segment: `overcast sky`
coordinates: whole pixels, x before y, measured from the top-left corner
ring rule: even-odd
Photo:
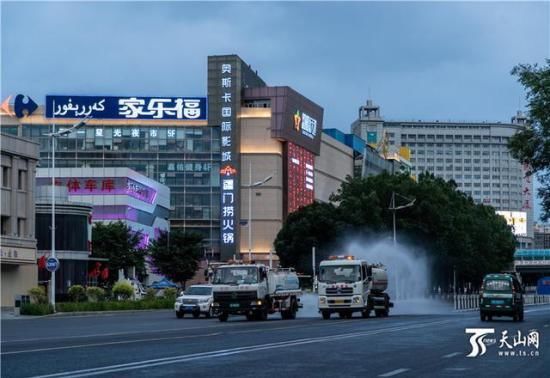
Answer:
[[[525,102],[523,89],[509,73],[517,63],[541,63],[550,56],[550,2],[461,2],[387,3],[361,2],[195,3],[191,2],[57,3],[1,2],[1,99],[10,94],[25,93],[42,105],[46,94],[183,96],[206,95],[206,63],[208,55],[236,53],[252,66],[269,85],[289,85],[325,108],[324,126],[349,132],[349,125],[357,116],[358,107],[370,96],[380,107],[385,119],[458,120],[507,121]]]

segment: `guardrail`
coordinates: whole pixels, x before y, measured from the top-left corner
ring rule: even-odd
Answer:
[[[457,294],[454,299],[454,309],[458,311],[477,310],[479,309],[479,294]],[[550,304],[550,295],[546,295],[526,294],[524,297],[524,305],[535,305]]]

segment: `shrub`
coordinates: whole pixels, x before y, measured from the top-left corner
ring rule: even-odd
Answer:
[[[91,286],[86,289],[86,294],[90,302],[97,302],[102,301],[105,297],[105,290],[99,287]]]
[[[156,299],[156,290],[152,288],[149,288],[146,290],[146,294],[145,294],[143,299],[147,301],[152,301]]]
[[[177,289],[175,288],[168,288],[164,289],[164,297],[165,299],[169,299],[175,301],[175,300],[177,296]]]
[[[86,291],[83,286],[79,285],[72,285],[68,290],[69,295],[73,301],[78,302],[85,301],[86,299]]]
[[[118,281],[113,287],[112,292],[114,296],[123,300],[125,300],[131,298],[134,294],[134,289],[130,283],[125,281]]]
[[[45,289],[43,286],[37,286],[39,287],[34,287],[29,290],[28,293],[31,298],[32,303],[35,304],[47,304],[48,300]]]
[[[24,303],[26,304],[22,304],[21,309],[20,311],[21,315],[47,315],[53,313],[53,308],[51,305],[42,303]]]
[[[156,298],[156,299],[149,301],[142,300],[140,301],[113,301],[91,302],[72,302],[58,303],[56,307],[58,312],[69,312],[92,311],[110,311],[133,310],[169,309],[173,307],[174,302],[167,299]]]

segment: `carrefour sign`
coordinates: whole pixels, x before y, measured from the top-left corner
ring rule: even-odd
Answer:
[[[97,96],[57,96],[47,95],[46,100],[46,118],[78,118],[91,117],[95,119],[157,119],[180,120],[207,120],[206,106],[207,102],[206,97],[139,97],[135,96],[129,97]]]

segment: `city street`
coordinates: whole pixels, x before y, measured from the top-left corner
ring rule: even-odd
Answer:
[[[508,318],[498,318],[492,322],[480,322],[478,312],[450,313],[443,315],[391,315],[387,318],[378,318],[342,320],[334,316],[327,322],[316,316],[283,321],[275,314],[265,322],[248,322],[242,317],[232,317],[226,324],[214,319],[177,319],[171,311],[31,318],[2,321],[2,377],[46,376],[50,377],[109,376],[185,376],[192,377],[225,376],[256,377],[263,376],[304,377],[308,376],[349,377],[431,376],[435,377],[492,376],[538,377],[550,368],[550,306],[527,306],[524,323],[514,323]],[[538,356],[498,356],[499,346],[502,331],[507,331],[509,344],[520,329],[523,336],[536,329],[540,336],[538,350],[534,346],[514,348],[540,352]],[[465,357],[472,349],[465,328],[495,328],[495,333],[486,337],[487,353],[474,358]]]

